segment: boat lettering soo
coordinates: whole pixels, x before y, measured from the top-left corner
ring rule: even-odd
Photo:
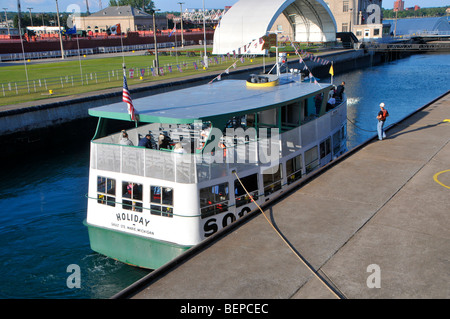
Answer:
[[[248,80],[224,80],[213,83],[137,99],[132,102],[138,113],[138,122],[131,122],[125,102],[90,109],[89,114],[98,118],[98,126],[91,144],[87,218],[85,222],[88,228],[91,247],[96,252],[129,264],[150,269],[158,268],[228,225],[257,208],[255,201],[260,205],[279,196],[283,192],[297,185],[304,177],[346,151],[347,130],[347,107],[345,93],[332,109],[327,106],[328,97],[334,86],[329,83],[313,83],[303,80],[300,72],[281,72],[281,67],[277,62],[277,74],[251,75]],[[133,145],[123,145],[118,143],[124,134],[126,132]],[[147,134],[150,138],[148,147],[136,146]],[[236,176],[237,175],[251,196],[245,192]]]

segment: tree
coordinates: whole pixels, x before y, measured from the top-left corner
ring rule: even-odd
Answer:
[[[141,9],[143,11],[147,13],[149,13],[155,7],[153,1],[151,0],[109,0],[109,6],[124,6],[129,5],[135,8]]]

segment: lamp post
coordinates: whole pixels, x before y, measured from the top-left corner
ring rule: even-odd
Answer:
[[[153,31],[154,35],[155,53],[155,66],[157,75],[160,75],[159,68],[158,54],[157,45],[156,26],[155,17],[155,13],[156,11],[160,11],[160,9],[151,9],[150,13],[153,15]]]
[[[205,5],[205,1],[203,0],[203,19],[204,43],[204,62],[205,68],[208,68],[208,59],[207,55],[206,40],[206,26]]]
[[[60,41],[61,51],[62,59],[66,58],[63,56],[65,55],[64,52],[62,37],[62,35],[59,16],[58,0],[54,0],[56,1],[57,18],[59,33],[59,37]]]
[[[10,36],[10,31],[7,15],[7,9],[9,8],[3,8],[5,12],[5,20],[7,27],[8,32],[8,36]]]
[[[28,9],[30,14],[31,25],[33,28],[33,21],[31,11],[33,8],[26,8]]]
[[[183,31],[183,19],[182,14],[183,16],[182,5],[185,3],[183,2],[178,2],[179,5],[180,3],[180,10],[181,26],[181,36],[182,48],[184,48],[184,44]]]

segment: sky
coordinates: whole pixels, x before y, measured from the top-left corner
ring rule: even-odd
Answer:
[[[203,8],[203,1],[204,1],[206,9],[222,9],[226,6],[231,6],[239,0],[153,0],[157,9],[161,9],[161,11],[179,11],[180,9],[178,2],[184,2],[183,6],[183,10],[188,9],[199,9]],[[29,12],[28,8],[32,8],[31,12],[56,12],[56,0],[20,0],[21,8],[22,12]],[[86,0],[58,0],[59,12],[78,12],[79,9],[82,12],[86,12]],[[450,0],[405,0],[405,7],[412,7],[417,4],[421,7],[438,7],[448,5],[450,5]],[[102,9],[108,6],[109,0],[88,0],[90,12],[95,12],[101,9],[99,3],[102,3]],[[0,9],[8,8],[8,11],[17,11],[17,0],[0,0]],[[382,7],[386,9],[392,9],[395,0],[383,0]]]

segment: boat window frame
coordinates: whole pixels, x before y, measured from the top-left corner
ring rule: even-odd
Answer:
[[[97,177],[97,203],[113,207],[115,207],[116,193],[116,186],[117,184],[115,179],[99,175]],[[103,179],[104,180],[101,184],[105,184],[104,185],[103,193],[99,188],[100,184],[99,184],[99,179]],[[111,187],[108,189],[109,182],[111,182]],[[114,196],[109,196],[112,195]]]
[[[152,215],[155,215],[159,216],[172,218],[174,209],[174,187],[168,187],[156,185],[150,185],[149,192],[150,211]],[[160,188],[160,194],[159,201],[155,201],[152,192],[153,188]]]
[[[329,137],[319,143],[320,157],[322,159],[326,157],[330,154],[331,154],[331,138]]]
[[[258,200],[259,189],[258,175],[259,174],[255,173],[244,177],[240,177],[240,181],[241,181],[245,188],[251,196],[248,196],[238,179],[235,179],[234,183],[235,205],[236,207],[240,207],[249,203],[252,202],[252,197],[254,201]],[[254,182],[249,180],[255,178]],[[238,192],[241,190],[243,192]]]
[[[229,203],[229,198],[230,188],[228,182],[221,183],[201,188],[199,192],[200,196],[199,195],[201,218],[203,219],[215,215],[228,211]],[[225,190],[225,194],[221,194],[220,189]],[[205,194],[213,195],[211,196],[205,196]],[[218,188],[215,190],[213,189]],[[209,200],[212,199],[212,201]]]
[[[303,161],[302,163],[303,158],[302,154],[300,154],[296,156],[291,158],[286,161],[286,169],[287,183],[288,185],[302,178]],[[291,168],[288,163],[290,163],[292,161],[293,165],[292,166],[292,170],[291,172]],[[299,167],[296,166],[299,165]]]
[[[305,151],[304,155],[305,165],[306,174],[307,174],[315,170],[319,165],[320,164],[319,159],[318,145],[316,145]],[[312,153],[313,150],[315,150],[315,157],[310,158],[312,159],[312,160],[308,162],[306,161],[309,160],[310,151]]]
[[[281,189],[282,188],[283,170],[283,166],[280,162],[280,164],[278,164],[278,170],[272,173],[268,171],[274,171],[275,166],[270,168],[263,171],[263,182],[264,196],[267,196]]]
[[[143,212],[143,184],[127,181],[122,181],[121,185],[122,185],[121,191],[122,199],[122,209],[127,210],[138,212]],[[129,193],[130,197],[125,196]]]

